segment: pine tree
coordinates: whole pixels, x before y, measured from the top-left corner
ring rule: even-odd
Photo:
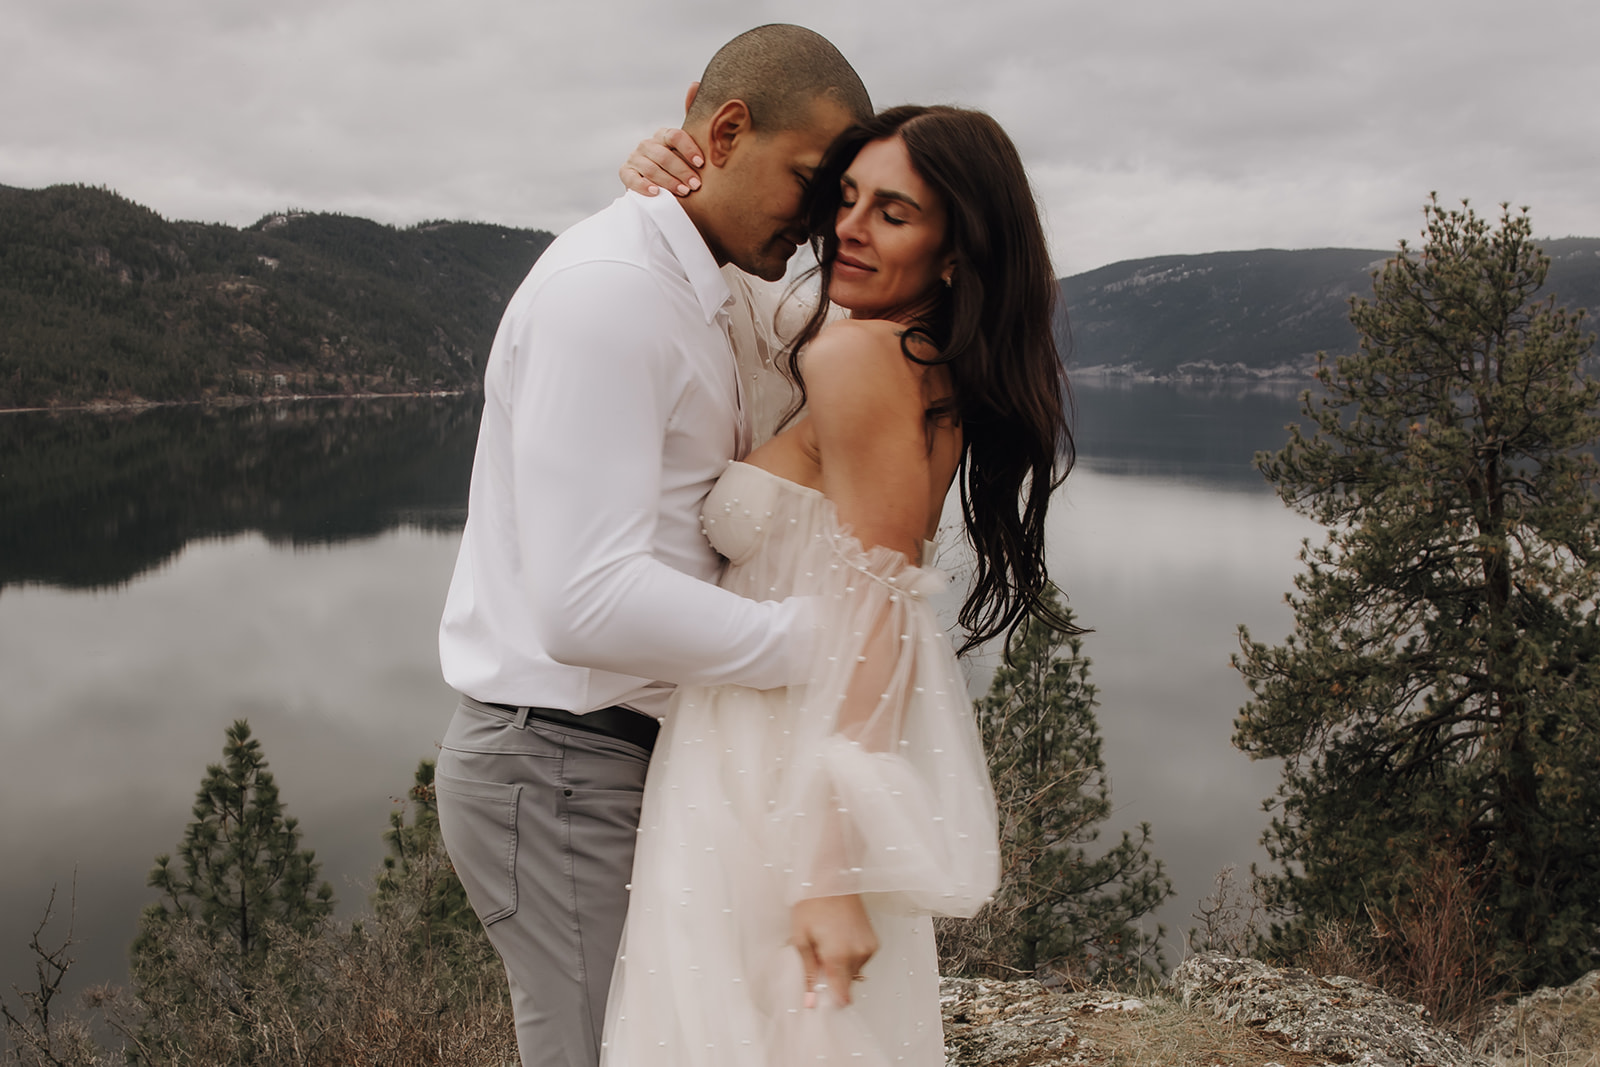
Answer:
[[[286,815],[259,741],[252,737],[246,720],[237,720],[227,729],[223,763],[209,765],[192,810],[193,816],[178,851],[183,871],[174,870],[170,854],[158,855],[148,883],[162,892],[164,898],[146,908],[134,950],[136,959],[160,951],[163,927],[177,918],[193,920],[210,938],[226,946],[241,963],[263,957],[272,924],[280,924],[302,934],[312,930],[333,911],[332,887],[317,880],[319,866],[312,851],[299,848],[298,820]]]
[[[1379,931],[1419,921],[1441,860],[1470,893],[1473,922],[1502,972],[1521,982],[1564,982],[1586,967],[1600,937],[1600,630],[1600,523],[1591,450],[1600,437],[1600,384],[1582,374],[1581,361],[1593,344],[1582,318],[1536,297],[1550,264],[1531,240],[1528,215],[1503,209],[1497,228],[1468,208],[1445,210],[1434,197],[1425,208],[1425,244],[1415,252],[1406,245],[1375,276],[1373,299],[1352,301],[1361,350],[1333,360],[1319,354],[1316,376],[1324,395],[1303,400],[1312,435],[1293,428],[1286,448],[1257,462],[1285,502],[1328,528],[1324,543],[1303,545],[1293,634],[1277,647],[1254,642],[1243,628],[1237,665],[1254,694],[1236,722],[1235,743],[1252,756],[1286,761],[1265,846],[1280,868],[1259,882],[1282,922],[1274,932],[1280,944],[1293,945],[1319,922],[1378,920]]]
[[[403,909],[418,952],[454,945],[460,934],[476,935],[483,930],[443,847],[438,818],[434,760],[422,759],[416,768],[413,785],[408,794],[412,819],[408,824],[404,808],[393,812],[384,839],[389,849],[377,879],[374,906],[381,920]]]
[[[1095,716],[1096,688],[1088,681],[1090,661],[1081,654],[1081,638],[1032,618],[1013,640],[1009,662],[1002,664],[976,708],[1000,813],[1002,883],[993,901],[974,920],[941,922],[941,966],[945,973],[1010,977],[1054,971],[1111,978],[1165,970],[1158,943],[1164,931],[1147,938],[1136,924],[1172,895],[1170,880],[1149,853],[1150,827],[1142,824],[1137,837],[1127,833],[1100,858],[1090,859],[1084,846],[1095,841],[1111,807]],[[1051,607],[1070,625],[1071,610],[1052,592]]]

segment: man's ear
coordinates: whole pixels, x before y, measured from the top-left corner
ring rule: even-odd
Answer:
[[[749,136],[751,128],[749,107],[742,100],[734,99],[726,102],[711,116],[706,144],[706,160],[708,164],[718,167],[726,166],[739,141]]]

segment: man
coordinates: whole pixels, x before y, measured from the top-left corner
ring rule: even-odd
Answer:
[[[436,775],[441,826],[454,865],[508,970],[523,1066],[593,1067],[597,1061],[606,994],[620,934],[646,762],[672,684],[725,682],[768,688],[804,682],[809,648],[809,604],[748,602],[713,585],[721,564],[700,533],[698,508],[727,463],[748,451],[751,426],[728,334],[732,297],[719,268],[725,264],[777,281],[805,234],[799,215],[803,187],[837,133],[870,114],[870,101],[855,73],[827,40],[798,26],[761,26],[720,49],[686,102],[685,128],[706,149],[702,186],[691,198],[626,196],[554,241],[511,300],[491,350],[467,523],[439,634],[445,679],[464,696],[445,735]]]

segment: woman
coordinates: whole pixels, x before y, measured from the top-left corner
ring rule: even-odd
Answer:
[[[1035,207],[1015,147],[988,115],[950,108],[900,107],[842,135],[814,177],[807,203],[824,293],[851,318],[827,324],[827,300],[802,328],[787,357],[802,398],[782,431],[724,474],[702,511],[705,533],[730,562],[723,585],[762,600],[804,593],[819,597],[819,654],[808,686],[766,692],[727,686],[680,689],[665,722],[648,777],[626,930],[609,1001],[602,1063],[612,1066],[944,1063],[931,915],[972,915],[998,884],[994,801],[962,677],[928,600],[943,580],[923,565],[951,482],[960,479],[964,526],[975,553],[975,584],[960,613],[970,647],[1007,631],[1034,609],[1047,584],[1042,541],[1047,500],[1071,463],[1063,376],[1050,329],[1056,288]],[[870,957],[858,974],[825,973],[811,934],[820,910]]]

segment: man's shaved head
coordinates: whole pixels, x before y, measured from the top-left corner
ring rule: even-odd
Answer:
[[[749,109],[751,126],[763,134],[803,128],[810,120],[812,104],[819,99],[829,100],[861,122],[873,117],[870,98],[858,75],[835,47],[821,35],[803,27],[786,24],[768,24],[745,32],[724,45],[709,62],[686,118],[686,126],[706,120],[729,100],[742,100]]]

